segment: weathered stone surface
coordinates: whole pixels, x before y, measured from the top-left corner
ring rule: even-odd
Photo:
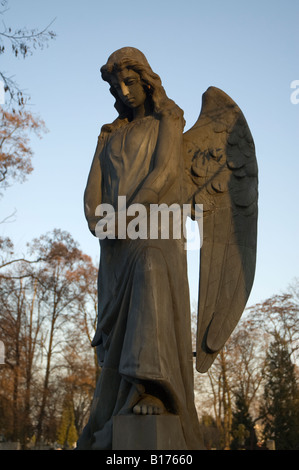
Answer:
[[[101,254],[99,273],[98,325],[92,345],[96,347],[102,371],[95,392],[90,419],[78,442],[78,449],[112,449],[113,419],[117,422],[117,446],[120,441],[121,422],[128,420],[133,431],[123,437],[134,442],[134,433],[146,434],[142,422],[150,429],[148,442],[166,442],[182,438],[168,425],[168,439],[165,423],[171,420],[169,413],[178,416],[186,449],[202,449],[202,440],[194,402],[193,381],[193,359],[191,339],[190,308],[186,253],[183,232],[184,220],[180,218],[180,237],[175,236],[174,228],[164,237],[164,222],[158,222],[157,237],[151,237],[150,225],[153,206],[178,207],[180,213],[186,204],[190,204],[194,218],[198,204],[203,204],[204,221],[200,263],[200,278],[197,335],[197,371],[206,372],[234,329],[245,307],[252,285],[255,272],[257,212],[257,166],[253,139],[243,114],[230,97],[216,87],[210,87],[203,96],[202,108],[198,120],[189,131],[184,132],[183,112],[166,94],[159,76],[152,70],[143,54],[135,48],[125,47],[114,52],[101,70],[103,79],[109,83],[118,116],[113,122],[102,127],[84,195],[85,216],[91,233],[100,238]],[[136,217],[135,208],[142,207],[142,216]],[[118,199],[125,197],[126,203],[120,208]],[[161,417],[150,416],[154,409]]]
[[[143,416],[129,415],[127,416],[115,416],[113,422],[113,450],[185,450],[186,446],[179,417],[174,415]]]

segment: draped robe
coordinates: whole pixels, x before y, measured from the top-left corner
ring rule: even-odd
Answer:
[[[186,254],[183,237],[176,239],[169,239],[104,239],[100,241],[101,253],[98,283],[98,321],[96,333],[92,343],[97,349],[101,372],[95,391],[89,420],[78,442],[77,449],[111,449],[113,416],[132,413],[132,408],[144,392],[156,396],[162,400],[167,412],[179,415],[187,449],[201,449],[202,445],[197,415],[194,403],[190,309]],[[128,205],[133,201],[140,188],[155,165],[155,155],[160,123],[154,116],[147,117],[130,122],[106,135],[95,157],[100,164],[101,201],[117,208],[117,196],[126,196]],[[159,203],[182,203],[182,185],[183,169],[179,169],[177,179]]]

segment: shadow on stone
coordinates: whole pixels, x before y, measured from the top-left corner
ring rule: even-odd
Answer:
[[[179,416],[173,415],[148,415],[144,416],[128,415],[114,416],[113,423],[113,450],[186,450],[185,440],[183,434]]]

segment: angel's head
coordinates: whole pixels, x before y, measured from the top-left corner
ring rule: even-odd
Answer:
[[[152,70],[146,58],[142,52],[135,48],[129,47],[124,47],[111,54],[106,64],[101,69],[102,78],[110,84],[110,91],[115,99],[115,107],[119,114],[119,118],[131,120],[133,116],[132,107],[134,99],[146,101],[148,110],[152,114],[160,115],[168,109],[178,108],[173,101],[168,98],[162,85],[160,77]],[[125,78],[130,86],[134,91],[131,101],[124,96],[120,89],[120,77]]]

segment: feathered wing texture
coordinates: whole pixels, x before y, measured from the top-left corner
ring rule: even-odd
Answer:
[[[254,278],[256,258],[257,224],[258,174],[254,143],[247,123],[241,111],[231,98],[222,91],[211,86],[204,94],[200,116],[194,126],[184,134],[185,182],[185,203],[191,203],[194,209],[195,204],[203,204],[203,239],[200,257],[200,268],[197,333],[197,352],[196,367],[199,372],[207,371],[236,326],[243,312],[250,293]]]

